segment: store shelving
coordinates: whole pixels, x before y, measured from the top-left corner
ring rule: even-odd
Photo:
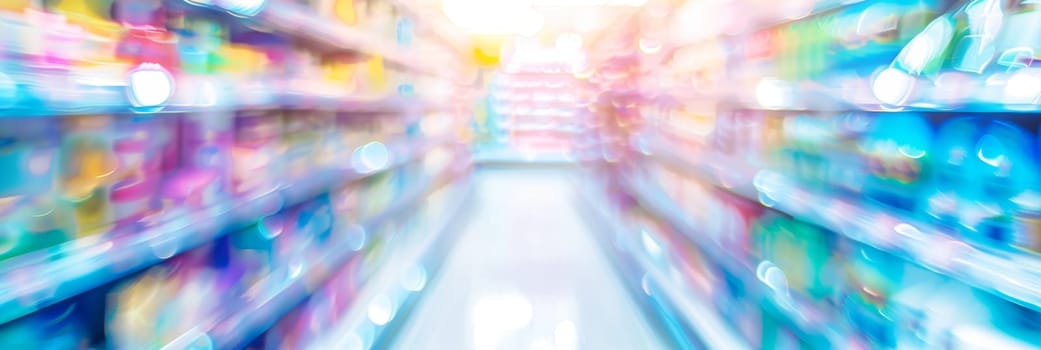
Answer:
[[[649,141],[651,156],[715,186],[849,238],[888,252],[920,266],[945,275],[1018,304],[1041,311],[1041,258],[1026,253],[993,250],[977,247],[950,235],[947,230],[911,217],[907,214],[878,206],[867,206],[852,200],[810,189],[777,172],[756,169],[747,164],[717,156],[710,155],[697,162],[692,162],[672,152],[668,146]]]
[[[401,286],[401,280],[404,275],[417,266],[424,267],[427,275],[435,275],[446,252],[444,245],[453,241],[452,236],[458,233],[451,231],[455,222],[459,221],[463,208],[472,196],[473,185],[470,179],[462,179],[456,188],[448,208],[435,224],[423,228],[420,233],[426,235],[418,241],[396,253],[391,260],[378,272],[372,281],[367,282],[351,303],[352,309],[320,336],[312,340],[306,348],[313,349],[349,348],[353,341],[357,341],[365,324],[379,328],[361,340],[365,343],[364,348],[383,348],[376,345],[385,342],[391,324],[379,326],[372,324],[368,314],[369,307],[377,297],[384,297],[392,301],[393,319],[402,318],[409,308],[417,303],[423,296],[422,291],[433,282],[427,280],[418,291]]]
[[[346,238],[342,238],[338,241],[329,244],[326,251],[303,266],[286,266],[273,272],[249,289],[263,292],[249,298],[245,305],[231,309],[217,311],[217,323],[209,330],[194,329],[179,337],[172,343],[163,348],[170,349],[187,349],[210,345],[219,349],[240,348],[269,328],[285,314],[298,305],[327,280],[354,255],[358,253],[355,241]],[[465,165],[469,162],[453,162],[441,173],[421,181],[398,198],[380,213],[362,221],[357,229],[372,233],[382,224],[409,212],[415,206],[428,194],[445,184],[454,181],[459,175],[460,164]],[[338,237],[350,237],[345,231]]]
[[[810,302],[789,294],[787,290],[782,291],[772,289],[765,282],[757,280],[757,266],[746,258],[736,255],[707,238],[698,227],[698,223],[690,221],[689,216],[681,211],[676,203],[663,191],[651,185],[645,180],[634,177],[623,182],[623,190],[636,198],[640,205],[689,238],[692,243],[714,263],[745,281],[747,285],[753,286],[754,294],[758,295],[766,308],[781,315],[799,331],[801,336],[815,344],[826,345],[830,347],[840,347],[847,331],[828,317],[835,315],[839,312],[828,305]]]
[[[445,65],[420,59],[411,49],[400,47],[393,40],[385,40],[374,35],[322,15],[309,7],[286,0],[271,0],[266,2],[254,13],[243,14],[213,5],[186,0],[182,0],[187,4],[205,7],[228,13],[230,17],[239,19],[251,25],[266,27],[273,32],[315,44],[321,51],[357,53],[382,57],[386,62],[410,71],[451,79],[456,77],[445,69]]]
[[[25,92],[10,101],[0,101],[0,117],[41,117],[71,115],[129,114],[169,114],[248,110],[302,110],[306,109],[364,113],[369,112],[396,112],[427,108],[439,108],[439,106],[413,98],[392,94],[381,96],[356,96],[315,84],[297,83],[280,83],[276,81],[262,81],[238,82],[217,77],[206,77],[198,85],[184,84],[193,88],[178,89],[166,104],[152,108],[135,107],[127,98],[127,85],[108,85],[72,84],[65,87],[70,90],[63,94]],[[230,86],[234,86],[235,95],[217,91],[229,91]],[[23,81],[20,85],[34,85],[32,81]]]
[[[738,109],[817,113],[824,112],[860,112],[883,113],[911,112],[924,113],[1006,113],[1013,114],[1036,113],[1041,110],[1041,99],[1031,102],[1012,102],[1004,100],[1004,86],[984,86],[974,94],[972,99],[945,99],[941,97],[930,97],[907,102],[900,105],[888,105],[878,100],[873,94],[866,79],[859,79],[848,86],[838,88],[829,84],[815,83],[781,82],[782,86],[775,86],[778,90],[765,89],[767,95],[776,94],[771,96],[761,96],[757,94],[758,85],[754,86],[731,85],[717,88],[710,92],[701,91],[687,87],[658,87],[642,91],[640,97],[646,101],[673,103],[696,101],[714,102],[724,107]],[[936,89],[931,84],[919,88],[925,95],[934,94],[930,89]],[[760,94],[765,90],[759,88]]]
[[[614,237],[618,242],[605,242],[604,247],[624,256],[616,258],[619,264],[632,263],[626,268],[632,268],[650,281],[642,281],[657,286],[652,292],[650,286],[643,286],[644,292],[653,295],[659,290],[666,302],[672,305],[697,334],[702,346],[712,349],[751,349],[752,347],[728,325],[726,321],[707,304],[708,296],[691,288],[683,281],[664,271],[640,251],[634,251],[639,244],[632,239],[624,238],[637,236],[634,229],[619,220],[620,214],[608,212],[608,208],[615,209],[611,206],[602,204],[611,202],[597,195],[597,191],[588,188],[581,191],[587,206],[593,210],[595,218],[605,223],[603,227],[608,228],[609,236]]]
[[[143,229],[110,232],[88,237],[5,261],[0,272],[0,310],[0,323],[10,321],[163,261],[173,256],[221,236],[225,233],[281,208],[304,201],[337,186],[357,181],[406,164],[420,157],[431,143],[420,141],[391,146],[393,156],[387,166],[366,172],[336,167],[317,170],[305,178],[289,183],[274,191],[250,198],[230,198],[199,212],[192,212],[167,219]]]

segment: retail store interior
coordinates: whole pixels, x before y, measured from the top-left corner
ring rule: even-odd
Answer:
[[[1041,350],[1041,116],[1041,41],[1040,0],[0,0],[0,349],[81,350],[126,349],[428,349],[432,350],[841,349]]]

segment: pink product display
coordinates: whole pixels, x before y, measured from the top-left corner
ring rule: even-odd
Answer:
[[[159,170],[161,158],[157,157],[164,141],[161,137],[157,137],[161,130],[159,123],[152,119],[147,118],[133,118],[125,120],[117,120],[115,128],[115,139],[113,143],[113,148],[121,170],[130,175],[149,175]]]
[[[161,174],[160,169],[162,158],[158,156],[164,141],[170,141],[157,136],[160,132],[157,122],[149,118],[117,120],[113,150],[118,163],[119,172],[109,194],[112,219],[118,226],[140,221],[155,208]]]
[[[169,176],[164,184],[162,196],[164,207],[168,208],[188,210],[202,210],[218,202],[221,198],[219,182],[219,173],[213,169],[188,168],[175,172]]]
[[[241,112],[235,120],[234,139],[232,150],[232,161],[233,165],[232,178],[233,193],[240,196],[254,196],[270,192],[278,188],[282,178],[284,148],[281,143],[281,119],[277,113],[257,112]]]
[[[155,208],[155,195],[159,189],[158,182],[155,178],[143,177],[129,178],[118,182],[114,185],[110,194],[113,216],[116,224],[119,225],[138,222],[146,217]]]

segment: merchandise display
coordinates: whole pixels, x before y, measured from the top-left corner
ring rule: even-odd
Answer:
[[[421,219],[410,209],[426,201],[427,194],[466,177],[468,161],[453,138],[412,132],[427,115],[436,116],[448,132],[462,129],[467,117],[447,101],[427,102],[431,80],[453,89],[452,65],[438,63],[444,54],[422,62],[411,57],[423,50],[455,50],[387,1],[224,1],[50,0],[2,2],[0,26],[6,33],[0,41],[0,157],[6,170],[0,181],[0,346],[22,348],[241,348],[289,330],[275,324],[303,313],[302,301],[352,293],[363,281],[344,284],[345,278],[380,265],[362,258],[406,222]],[[437,153],[441,162],[429,166],[428,153]],[[331,313],[325,321],[336,322],[341,313]]]
[[[1041,118],[1041,73],[1036,64],[1041,43],[1041,1],[1028,0],[0,0],[0,349],[776,349],[1041,349]]]
[[[645,8],[631,20],[637,31],[613,31],[601,46],[618,54],[606,41],[639,46],[630,60],[600,60],[588,81],[599,85],[603,97],[637,85],[641,92],[624,100],[641,110],[628,130],[612,130],[635,160],[615,169],[618,185],[602,184],[591,189],[615,194],[619,210],[645,213],[639,218],[619,218],[622,234],[642,236],[651,231],[671,238],[654,250],[667,261],[658,269],[683,271],[684,279],[666,273],[663,287],[681,291],[709,285],[713,311],[724,322],[709,326],[687,320],[707,348],[734,348],[714,335],[722,331],[742,340],[743,347],[778,349],[811,348],[896,349],[943,348],[1036,348],[1041,329],[1027,320],[1039,317],[1041,299],[1034,223],[1038,181],[1038,124],[1028,115],[1037,101],[1018,83],[1031,73],[1031,35],[1010,34],[1032,28],[1025,19],[1036,10],[1029,2],[977,1],[877,1],[834,3],[807,0],[797,16],[749,15],[757,20],[734,29],[725,21],[711,21],[700,36],[662,28],[680,28],[700,11],[718,10],[724,15],[751,1],[725,2],[678,1],[659,5],[673,12]],[[596,79],[618,71],[633,72],[606,84]],[[787,11],[779,2],[754,12]],[[645,48],[653,38],[662,50]],[[704,258],[690,261],[691,248]]]

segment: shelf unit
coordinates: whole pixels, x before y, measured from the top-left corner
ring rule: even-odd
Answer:
[[[284,315],[305,300],[318,287],[325,283],[339,267],[341,267],[357,253],[356,244],[349,239],[342,239],[329,245],[328,249],[303,267],[304,271],[289,279],[284,279],[280,276],[294,276],[289,271],[290,267],[286,266],[274,272],[251,289],[269,291],[264,295],[254,297],[247,301],[244,308],[239,308],[216,311],[219,315],[217,323],[211,329],[205,330],[194,329],[179,337],[173,343],[163,347],[167,349],[189,349],[207,345],[220,349],[242,348],[250,341],[268,329]],[[395,200],[387,209],[372,217],[362,220],[356,229],[368,232],[374,231],[382,224],[409,212],[413,208],[428,194],[446,184],[454,181],[461,173],[458,169],[460,163],[453,163],[441,174],[425,179]]]
[[[376,169],[353,169],[349,161],[309,170],[307,175],[283,179],[277,190],[247,197],[221,193],[220,200],[205,209],[165,215],[161,218],[129,228],[119,228],[11,258],[0,263],[0,325],[20,323],[27,316],[64,301],[79,303],[79,296],[133,276],[139,272],[253,224],[258,219],[311,200],[327,192],[395,170],[418,164],[428,165],[428,155],[459,141],[439,136],[417,135],[411,135],[388,144],[389,162]],[[456,110],[469,95],[462,94],[438,102],[425,95],[407,90],[365,94],[312,75],[288,77],[261,71],[249,76],[232,73],[195,74],[181,71],[165,72],[173,88],[160,105],[136,106],[128,72],[84,68],[37,69],[28,62],[15,61],[0,73],[0,118],[57,118],[80,115],[161,116],[261,110],[297,110],[357,113],[359,118],[380,118],[393,113],[413,122],[424,112]],[[397,40],[344,23],[302,3],[289,0],[274,0],[253,2],[165,0],[163,4],[187,10],[187,14],[285,37],[312,53],[328,54],[332,59],[377,57],[417,86],[427,82],[447,82],[448,88],[462,86],[460,56],[442,55],[439,47],[399,45]],[[335,239],[316,256],[303,257],[302,272],[281,266],[251,287],[263,294],[213,312],[216,322],[191,329],[163,348],[241,348],[262,334],[319,288],[357,254],[351,241]],[[361,221],[356,229],[370,230],[406,215],[432,191],[462,178],[471,168],[473,161],[453,147],[454,157],[447,168],[404,189],[384,211]],[[457,54],[465,53],[467,42],[449,31],[407,0],[393,0],[388,2],[433,28],[434,37]],[[217,6],[260,5],[240,13]],[[103,341],[95,335],[83,335],[93,341]]]
[[[846,330],[827,317],[839,313],[828,305],[817,304],[788,295],[786,291],[776,291],[757,278],[757,268],[756,263],[737,255],[714,242],[698,228],[699,224],[690,220],[688,216],[678,209],[678,205],[660,189],[648,183],[645,179],[629,178],[623,184],[622,190],[637,199],[640,205],[651,212],[668,225],[682,234],[715,264],[742,280],[744,284],[750,288],[767,310],[780,315],[788,322],[795,327],[803,338],[818,346],[841,347]]]
[[[674,153],[668,145],[651,141],[650,156],[716,187],[782,212],[801,220],[825,228],[830,231],[890,253],[914,264],[961,281],[976,288],[987,291],[1012,302],[1041,312],[1041,258],[1032,254],[1007,251],[996,251],[976,247],[950,235],[943,229],[911,217],[907,214],[881,207],[867,207],[850,199],[821,193],[773,171],[756,169],[751,166],[716,155],[709,155],[698,163],[693,163]],[[737,174],[728,176],[722,173]]]
[[[306,6],[285,0],[271,0],[265,3],[258,13],[250,16],[243,16],[213,5],[186,0],[179,0],[190,6],[198,6],[228,13],[229,17],[238,19],[252,26],[262,26],[273,32],[281,34],[306,42],[318,44],[320,51],[356,53],[382,57],[386,62],[409,71],[451,79],[456,78],[447,68],[457,68],[447,62],[443,63],[417,59],[419,55],[411,49],[402,48],[364,31],[319,14]]]
[[[348,313],[319,337],[311,341],[305,348],[314,349],[347,348],[362,334],[363,326],[370,325],[378,329],[361,340],[366,348],[384,348],[381,345],[389,341],[387,335],[394,332],[395,325],[391,324],[380,326],[373,324],[368,315],[368,306],[378,297],[385,297],[392,301],[393,319],[403,318],[425,295],[421,292],[436,282],[436,275],[447,249],[446,245],[451,243],[457,232],[451,231],[464,214],[460,211],[469,203],[474,191],[471,179],[461,180],[454,198],[450,204],[445,217],[440,218],[431,228],[424,228],[426,237],[399,253],[394,254],[391,260],[376,273],[376,277],[367,282],[351,303],[352,307]],[[426,266],[427,275],[434,277],[427,280],[418,291],[401,287],[401,278],[412,266]]]
[[[290,88],[278,88],[285,85],[274,82],[256,82],[245,86],[269,84],[267,88],[238,90],[236,96],[218,96],[212,89],[191,90],[185,89],[174,95],[168,103],[155,109],[143,109],[133,106],[126,97],[126,86],[99,88],[82,86],[67,98],[50,96],[21,96],[9,103],[0,104],[0,118],[42,117],[73,115],[126,114],[177,114],[248,110],[322,110],[343,112],[370,113],[384,112],[391,113],[430,108],[443,108],[443,106],[426,103],[418,99],[394,95],[369,97],[344,94],[295,91]],[[231,86],[230,82],[225,84],[218,83],[211,86]],[[203,96],[207,91],[214,94]]]
[[[600,238],[603,247],[616,255],[613,259],[620,270],[631,269],[630,277],[643,284],[641,292],[650,297],[659,297],[671,305],[689,326],[693,328],[703,347],[713,349],[751,349],[752,347],[725,322],[722,316],[715,312],[706,302],[708,295],[689,287],[682,279],[677,278],[674,270],[662,271],[661,267],[648,257],[634,237],[638,235],[637,231],[629,225],[618,220],[622,216],[614,205],[604,205],[611,202],[602,192],[587,186],[580,186],[585,205],[589,207],[595,219],[601,222],[602,226],[612,239]],[[658,288],[650,288],[651,283]]]
[[[288,184],[274,191],[250,199],[232,198],[204,210],[168,219],[152,227],[131,232],[110,232],[73,241],[61,245],[14,258],[0,265],[0,276],[6,276],[0,283],[0,324],[10,321],[148,267],[162,262],[178,253],[186,251],[217,238],[260,217],[296,203],[305,201],[331,189],[396,168],[418,159],[431,144],[418,143],[401,147],[388,165],[377,171],[363,173],[344,168],[332,168],[316,171],[305,179]]]

